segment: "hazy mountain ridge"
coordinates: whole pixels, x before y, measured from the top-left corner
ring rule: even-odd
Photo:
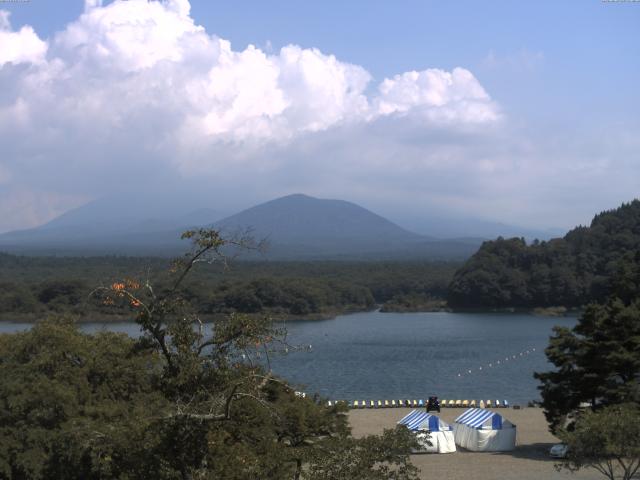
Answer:
[[[412,231],[421,234],[429,234],[440,238],[455,239],[472,237],[486,240],[496,238],[500,236],[507,238],[516,237],[523,237],[528,240],[547,240],[565,235],[566,230],[557,228],[537,229],[507,224],[500,222],[454,214],[443,216],[436,213],[430,213],[426,215],[414,214],[400,214],[392,218],[400,225],[409,226]]]
[[[211,208],[193,208],[189,202],[176,201],[176,195],[169,194],[163,199],[145,192],[135,195],[116,195],[99,199],[64,213],[43,225],[30,229],[13,231],[0,235],[0,250],[16,253],[29,254],[78,255],[115,254],[150,255],[172,255],[179,249],[184,249],[184,243],[179,241],[179,232],[189,228],[212,223],[225,215]]]
[[[182,230],[202,226],[211,226],[229,234],[250,229],[254,237],[267,239],[270,246],[265,255],[249,254],[249,258],[276,259],[409,259],[413,258],[462,259],[474,253],[484,239],[471,235],[454,239],[441,239],[435,231],[433,236],[420,235],[352,202],[329,199],[320,199],[301,194],[293,194],[260,204],[223,218],[219,212],[206,208],[195,210],[174,203],[168,197],[157,203],[150,197],[139,198],[119,197],[102,199],[68,212],[40,227],[0,235],[0,250],[15,253],[34,254],[81,255],[112,254],[173,256],[182,252],[188,245],[179,239]]]

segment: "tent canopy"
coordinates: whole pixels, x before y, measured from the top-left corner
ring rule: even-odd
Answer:
[[[411,430],[428,430],[432,432],[444,431],[448,431],[452,430],[450,426],[444,422],[440,420],[440,418],[435,415],[430,414],[424,411],[412,410],[410,413],[396,423],[407,426]]]
[[[398,424],[404,425],[411,430],[416,432],[416,438],[420,447],[412,453],[451,453],[456,451],[454,433],[450,425],[440,420],[436,415],[432,415],[424,411],[417,410],[413,410],[399,421]]]
[[[499,430],[503,428],[503,423],[506,422],[505,426],[511,426],[509,422],[504,420],[500,414],[489,410],[477,408],[473,408],[467,410],[461,415],[455,419],[455,423],[461,424],[476,429],[488,428],[496,430]]]
[[[514,449],[516,444],[516,427],[497,413],[489,410],[481,409],[469,409],[456,419],[454,425],[454,435],[456,444],[466,449],[473,451],[510,451]]]

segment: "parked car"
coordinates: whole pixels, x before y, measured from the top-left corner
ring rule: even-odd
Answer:
[[[567,458],[568,452],[568,445],[563,443],[561,443],[552,446],[549,452],[549,455],[554,458]]]
[[[427,412],[434,411],[440,412],[440,404],[437,396],[430,396],[427,401],[426,410]]]

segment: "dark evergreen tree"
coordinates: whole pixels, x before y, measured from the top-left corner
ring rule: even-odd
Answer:
[[[604,304],[589,304],[576,326],[572,329],[556,327],[546,352],[549,359],[557,368],[553,371],[534,374],[542,382],[541,389],[545,414],[553,431],[563,426],[568,415],[578,410],[581,403],[586,402],[595,410],[607,405],[629,402],[640,402],[640,281],[640,258],[628,256],[609,287],[612,294]]]

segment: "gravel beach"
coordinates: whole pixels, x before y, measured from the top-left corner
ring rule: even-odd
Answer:
[[[517,426],[517,447],[513,452],[491,453],[482,453],[466,451],[458,448],[457,453],[445,454],[428,454],[412,455],[412,461],[421,471],[420,478],[427,479],[467,480],[504,479],[533,480],[560,479],[569,480],[598,479],[605,478],[594,470],[587,470],[574,474],[564,471],[558,472],[554,467],[556,461],[548,456],[549,448],[558,441],[549,431],[541,408],[524,408],[519,410],[507,409],[496,410]],[[412,410],[404,408],[374,409],[352,410],[348,414],[354,436],[358,437],[370,434],[380,434],[384,428],[393,428],[398,420]],[[444,421],[451,423],[464,409],[442,409],[440,416]]]

